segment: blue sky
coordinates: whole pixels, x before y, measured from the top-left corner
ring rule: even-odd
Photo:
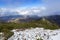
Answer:
[[[0,7],[25,7],[30,6],[28,7],[33,6],[40,6],[42,4],[42,0],[0,0]]]
[[[58,8],[56,7],[60,8],[60,0],[0,0],[0,8],[16,8],[21,7],[19,8],[24,7],[39,7],[43,6],[47,8],[48,8],[52,7],[50,8],[54,7]]]
[[[5,15],[5,16],[8,15],[12,15],[16,14],[20,15],[18,14],[27,15],[37,15],[41,16],[54,15],[60,15],[60,13],[54,13],[56,12],[60,12],[60,0],[0,0],[0,16]],[[15,14],[12,14],[13,13]]]

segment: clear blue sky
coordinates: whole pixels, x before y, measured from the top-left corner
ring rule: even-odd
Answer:
[[[40,6],[42,4],[42,0],[0,0],[0,7],[20,7],[31,6]]]

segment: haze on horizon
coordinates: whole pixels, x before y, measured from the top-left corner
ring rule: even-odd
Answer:
[[[60,15],[60,0],[0,0],[0,16],[15,15],[36,15],[41,16],[54,15]],[[56,12],[58,13],[55,13]]]

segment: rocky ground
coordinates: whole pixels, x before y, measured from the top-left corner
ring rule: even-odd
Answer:
[[[31,28],[33,29],[28,29],[21,31],[23,30],[19,30],[15,29],[17,30],[12,30],[14,33],[15,34],[8,39],[9,40],[39,40],[37,39],[41,40],[39,39],[44,40],[60,40],[60,29],[56,30],[52,30],[41,28]]]

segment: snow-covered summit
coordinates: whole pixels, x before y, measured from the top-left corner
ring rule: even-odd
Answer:
[[[13,36],[8,39],[9,40],[35,40],[39,39],[48,40],[60,40],[60,29],[56,30],[52,30],[41,28],[33,28],[31,29],[27,29],[22,31],[20,30],[16,31],[18,30],[13,30],[14,34]]]

